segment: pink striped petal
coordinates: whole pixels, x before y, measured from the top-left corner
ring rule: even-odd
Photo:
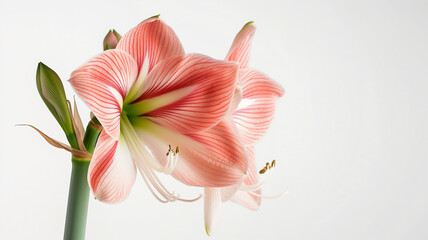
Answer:
[[[243,191],[237,191],[231,198],[230,200],[236,203],[249,209],[254,211],[258,210],[261,203],[261,201],[260,197],[257,197],[247,192]],[[256,191],[259,192],[260,192],[260,190]]]
[[[180,146],[181,153],[180,159],[172,175],[182,182],[192,186],[215,187],[222,187],[232,185],[240,181],[247,170],[248,166],[248,161],[247,156],[234,127],[229,121],[222,121],[216,126],[205,131],[189,135],[193,141],[200,144],[191,144],[190,140],[187,144]]]
[[[145,20],[125,34],[118,44],[116,48],[128,52],[136,61],[140,70],[143,65],[143,61],[147,58],[149,62],[149,71],[161,60],[174,55],[184,55],[184,50],[178,38],[172,29],[156,16]]]
[[[228,115],[234,114],[232,113],[238,108],[240,103],[242,99],[242,91],[241,87],[237,84],[237,86],[235,88],[234,92],[230,106],[228,110]]]
[[[147,101],[149,106],[154,106],[159,105],[156,109],[144,114],[153,121],[158,124],[183,133],[191,133],[201,131],[217,124],[227,111],[231,102],[237,77],[237,65],[233,63],[217,60],[202,55],[194,54],[190,54],[185,56],[178,56],[167,59],[158,64],[148,76],[143,85],[143,95],[136,101]]]
[[[123,51],[115,50],[104,51],[104,52],[90,60],[72,73],[69,82],[77,94],[89,107],[101,123],[106,131],[113,139],[117,140],[120,133],[120,117],[123,101],[137,77],[138,71],[137,65],[131,56]]]
[[[239,73],[242,89],[242,98],[252,99],[267,98],[273,98],[275,99],[283,96],[284,92],[283,88],[276,82],[271,79],[267,76],[262,73],[252,69],[240,69]]]
[[[258,209],[261,202],[261,198],[244,191],[238,191],[229,199],[232,201],[239,204],[252,210],[256,210]],[[248,154],[247,154],[249,162],[248,169],[248,174],[244,180],[244,184],[249,185],[255,184],[257,181],[258,172],[256,168],[254,149],[254,147],[250,146],[246,146],[245,148]],[[260,195],[261,194],[261,190],[257,190],[256,193]],[[231,194],[226,192],[225,192],[225,194]],[[222,198],[223,196],[223,191],[222,193]]]
[[[121,137],[118,142],[113,139],[103,130],[98,140],[88,171],[88,182],[96,198],[101,201],[110,203],[114,203],[122,201],[128,196],[136,178],[136,170],[135,165],[125,142]]]
[[[233,118],[245,145],[252,144],[262,137],[270,125],[274,117],[276,100],[283,95],[283,89],[280,85],[263,74],[257,71],[250,69],[242,69],[240,72],[240,76],[242,87],[242,100],[239,107],[233,114]]]
[[[239,187],[243,184],[251,185],[256,183],[257,181],[257,172],[255,164],[254,146],[245,146],[245,150],[247,154],[248,162],[248,168],[247,173],[237,184],[230,186],[221,188],[222,201],[224,202],[230,200],[238,191]]]
[[[205,131],[189,135],[184,135],[172,130],[160,126],[145,118],[139,118],[137,121],[135,118],[133,124],[142,140],[148,147],[158,161],[162,163],[166,163],[166,154],[169,143],[174,148],[179,145],[179,160],[172,174],[177,179],[187,185],[205,187],[220,187],[229,186],[234,184],[241,180],[247,171],[247,159],[245,151],[241,143],[231,122],[222,121],[216,126]]]
[[[245,25],[237,35],[234,40],[230,49],[225,59],[225,60],[238,62],[240,68],[246,68],[248,67],[249,57],[250,46],[251,44],[252,38],[255,32],[255,27],[253,22],[250,22]]]
[[[233,185],[225,187],[219,188],[220,190],[221,188],[221,198],[222,202],[225,202],[231,199],[237,192],[243,183],[243,179],[246,177],[244,175],[241,181],[239,181]]]

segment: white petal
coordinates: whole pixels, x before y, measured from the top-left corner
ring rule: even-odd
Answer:
[[[204,214],[205,224],[206,234],[211,235],[215,229],[217,222],[219,218],[221,206],[221,189],[219,188],[204,188],[204,195],[205,193],[204,202]]]

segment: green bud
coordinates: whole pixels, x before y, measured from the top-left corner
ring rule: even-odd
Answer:
[[[77,147],[77,143],[69,108],[68,109],[67,100],[65,94],[64,88],[60,78],[54,71],[44,64],[40,62],[38,65],[36,76],[36,82],[38,91],[42,99],[52,114],[58,122],[66,135],[69,142],[71,146],[75,148]]]

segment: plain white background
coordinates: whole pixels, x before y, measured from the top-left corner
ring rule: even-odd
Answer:
[[[187,52],[200,52],[220,59],[224,57],[235,35],[247,21],[255,20],[257,27],[251,54],[251,66],[266,73],[284,86],[286,94],[278,103],[275,121],[267,134],[257,146],[257,159],[261,167],[265,161],[277,160],[276,171],[263,190],[268,196],[288,189],[289,194],[275,200],[264,200],[259,211],[253,212],[232,203],[223,204],[221,220],[213,237],[206,237],[204,230],[202,201],[192,204],[179,203],[161,204],[152,197],[139,177],[129,198],[121,204],[109,205],[90,199],[86,239],[377,239],[427,239],[428,195],[428,3],[423,1],[195,1],[10,1],[0,0],[1,159],[0,163],[0,239],[62,239],[71,164],[69,154],[51,147],[31,129],[14,127],[16,123],[32,123],[56,139],[65,141],[65,137],[38,95],[35,83],[36,64],[41,61],[56,70],[63,80],[69,99],[74,94],[66,81],[71,71],[102,50],[102,40],[108,29],[113,28],[123,34],[144,19],[159,14],[175,30]],[[189,197],[202,190],[188,188],[167,179],[168,186]],[[88,109],[78,100],[84,120],[88,121]]]

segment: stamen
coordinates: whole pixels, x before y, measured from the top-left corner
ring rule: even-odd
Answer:
[[[168,158],[165,166],[161,166],[143,144],[126,116],[123,116],[121,122],[122,132],[138,168],[143,178],[143,179],[150,191],[157,200],[164,203],[175,201],[192,202],[201,198],[201,195],[193,199],[186,199],[180,198],[178,194],[174,192],[170,192],[161,182],[157,175],[153,170],[169,174],[175,167],[178,161],[178,153],[172,149],[170,144],[167,154]]]
[[[157,161],[142,142],[126,115],[122,115],[121,120],[121,124],[122,132],[124,136],[129,147],[133,149],[136,154],[148,165],[153,169],[159,172],[162,172],[166,174],[170,174],[173,170],[176,165],[176,162],[179,155],[175,154],[174,158],[168,157],[167,163],[163,166]]]
[[[270,164],[269,169],[273,167],[275,167],[276,161],[277,160],[273,160],[271,163],[271,166]]]
[[[271,163],[267,162],[265,167],[259,171],[260,176],[261,176],[258,181],[254,184],[250,185],[246,185],[244,184],[240,186],[239,190],[250,192],[251,191],[255,191],[259,189],[260,189],[267,179],[271,176],[273,171],[273,167],[274,167],[276,162],[274,159]]]
[[[202,197],[201,193],[198,197],[191,199],[184,199],[179,197],[179,194],[172,192],[168,191],[166,187],[162,184],[160,180],[157,176],[153,171],[142,164],[139,164],[139,162],[137,162],[137,166],[144,180],[150,191],[157,200],[163,203],[171,202],[175,201],[190,202],[196,201]],[[161,195],[162,196],[158,196],[157,193]]]
[[[168,174],[172,172],[172,171],[175,167],[178,161],[178,154],[179,148],[177,145],[175,152],[172,148],[170,144],[169,147],[169,148],[166,154],[166,155],[168,158],[167,163],[165,167],[166,169],[170,169],[170,172],[165,172],[168,173]]]
[[[269,162],[267,162],[265,167],[259,171],[259,174],[263,174],[268,170],[274,167],[275,167],[275,165],[276,161],[274,159],[271,163],[270,165]]]
[[[281,192],[280,194],[274,195],[268,196],[270,195],[265,196],[267,195],[262,195],[254,192],[252,191],[248,192],[248,193],[257,197],[260,197],[266,199],[275,199],[281,197],[289,192],[285,190],[286,191]]]

